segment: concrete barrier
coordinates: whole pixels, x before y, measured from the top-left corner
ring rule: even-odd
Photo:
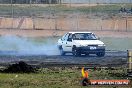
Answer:
[[[55,19],[56,18],[36,18],[38,17],[34,18],[27,17],[13,18],[0,18],[0,28],[3,29],[11,29],[9,28],[16,29],[52,29],[69,30],[87,30],[85,31],[92,30],[103,30],[108,31],[106,30],[117,31],[132,31],[132,18],[130,18],[126,20],[126,18],[119,19],[115,18],[117,19],[112,18],[114,19],[99,19],[101,18],[96,19],[92,19],[84,17],[80,17],[82,16],[78,17],[59,17]]]

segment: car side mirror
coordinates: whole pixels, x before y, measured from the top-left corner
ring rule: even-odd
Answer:
[[[68,38],[67,41],[72,42],[72,38]]]

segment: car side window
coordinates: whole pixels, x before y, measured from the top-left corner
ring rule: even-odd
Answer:
[[[67,41],[69,38],[72,39],[72,34],[66,33],[68,34],[66,34],[62,37],[62,41]]]
[[[68,39],[72,39],[72,34],[69,34]]]
[[[69,34],[68,32],[67,35],[65,37],[65,41],[67,41]]]
[[[60,39],[63,41],[64,41],[67,34],[67,33]]]

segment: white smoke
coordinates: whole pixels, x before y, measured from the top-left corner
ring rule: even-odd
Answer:
[[[7,35],[9,36],[5,35],[7,36],[1,36],[0,39],[0,51],[5,51],[6,53],[6,51],[15,52],[15,54],[20,55],[59,55],[59,51],[55,42],[53,43],[51,39],[46,41],[46,43],[37,44],[29,40],[29,38],[21,37],[17,36],[13,36]]]

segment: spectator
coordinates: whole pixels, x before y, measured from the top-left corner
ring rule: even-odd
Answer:
[[[132,8],[131,6],[130,12],[132,13]]]
[[[122,7],[120,7],[122,8],[118,11],[123,13],[128,11],[125,9],[127,8]]]

